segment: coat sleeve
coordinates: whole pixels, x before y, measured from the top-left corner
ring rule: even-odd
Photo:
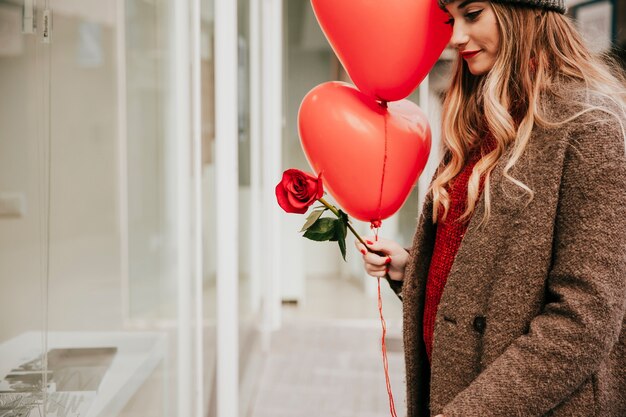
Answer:
[[[541,313],[531,321],[528,333],[519,337],[466,388],[444,407],[443,414],[447,417],[474,416],[542,416],[565,400],[594,373],[607,358],[619,337],[624,316],[626,295],[626,163],[623,131],[616,119],[579,125],[571,130],[565,155],[555,227],[553,247],[553,263],[546,282],[546,304]]]
[[[398,281],[387,278],[387,282],[388,282],[390,287],[401,301],[402,301],[402,291],[403,281]]]

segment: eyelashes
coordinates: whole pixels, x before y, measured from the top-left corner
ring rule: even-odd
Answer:
[[[470,12],[465,14],[464,16],[467,20],[471,22],[475,21],[482,12],[482,10],[477,10],[479,11]],[[449,25],[453,25],[454,23],[454,18],[450,18],[450,19],[444,22],[444,24]]]
[[[481,14],[482,10],[478,10],[478,11],[471,12],[466,14],[465,16],[468,20],[473,21],[477,19],[480,14]]]

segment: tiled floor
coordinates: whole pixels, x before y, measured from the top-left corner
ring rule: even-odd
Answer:
[[[307,282],[308,301],[305,307],[289,306],[284,307],[284,326],[272,336],[270,353],[265,363],[259,387],[251,408],[250,417],[390,417],[389,405],[381,354],[381,324],[378,317],[377,300],[366,296],[353,282],[328,279],[314,279]],[[388,331],[387,336],[389,372],[398,416],[405,416],[404,367],[401,343],[400,302],[387,288],[387,283],[385,284],[383,305]]]
[[[307,279],[305,285],[306,301],[301,305],[296,306],[286,305],[283,309],[283,317],[284,321],[297,320],[354,320],[379,320],[379,315],[376,296],[368,296],[355,278],[351,279],[321,276]],[[400,301],[389,287],[388,283],[383,280],[381,284],[381,291],[383,302],[383,312],[385,320],[391,324],[400,324],[402,317],[402,306]],[[367,277],[375,282],[376,278]]]

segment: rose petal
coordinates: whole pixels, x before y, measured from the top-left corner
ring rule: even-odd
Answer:
[[[288,178],[288,180],[284,181],[285,187],[288,192],[296,192],[296,186],[297,186],[294,178],[290,177],[292,178]]]
[[[293,213],[302,214],[306,212],[306,207],[303,212],[302,207],[294,207],[291,203],[289,199],[289,194],[284,188],[282,183],[279,183],[276,187],[276,193],[277,201],[279,205],[285,212],[289,213]]]
[[[288,198],[288,194],[285,189],[282,183],[280,183],[276,186],[275,191],[277,201],[280,207],[285,211],[289,213],[293,213],[293,208],[289,202]]]
[[[311,195],[309,199],[306,201],[307,207],[310,206],[315,203],[316,199],[317,201],[316,195]]]
[[[297,187],[293,193],[290,193],[295,196],[302,195],[302,193],[306,193],[306,187],[299,187],[298,189]]]
[[[292,207],[294,213],[298,213],[303,214],[308,210],[309,205],[305,201],[304,203],[298,200],[291,194],[287,194],[287,198],[289,202],[289,203]]]
[[[282,181],[276,187],[276,194],[278,203],[286,212],[304,214],[307,210],[314,202],[323,195],[323,190],[320,194],[321,182],[320,178],[296,169],[289,169],[283,172]]]
[[[322,175],[322,174],[321,171],[317,179],[317,193],[316,198],[319,199],[323,197],[324,190],[323,186]]]
[[[317,180],[316,178],[312,178],[312,179],[307,180],[307,188],[312,194],[316,194],[317,190]]]
[[[309,194],[308,189],[304,188],[303,190],[297,193],[293,194],[295,198],[296,198],[300,201],[307,201],[309,198]]]
[[[309,181],[305,187],[304,186],[301,192],[295,193],[295,196],[301,201],[306,201],[310,200],[311,196],[315,196],[315,186],[311,187],[311,183]]]

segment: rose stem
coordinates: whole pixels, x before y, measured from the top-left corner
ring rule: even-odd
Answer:
[[[360,236],[349,222],[348,221],[347,226],[349,229],[354,235],[366,248],[369,252],[373,252],[367,245],[363,239]],[[323,197],[317,200],[320,202],[329,209],[339,218],[340,218],[340,216],[339,212],[336,207],[330,204],[323,198]]]

